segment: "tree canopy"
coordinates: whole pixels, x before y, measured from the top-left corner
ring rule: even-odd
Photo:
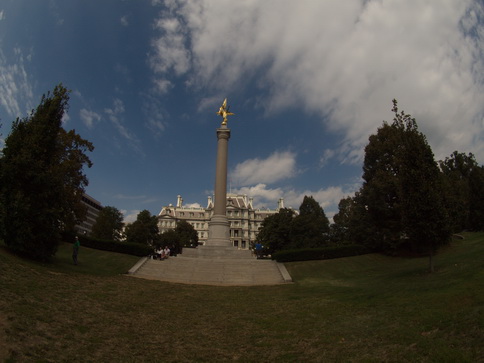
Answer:
[[[158,227],[158,219],[156,215],[152,215],[148,210],[143,210],[137,215],[137,219],[132,223],[127,225],[125,230],[126,238],[128,242],[140,243],[155,247],[158,244],[160,235]]]
[[[323,209],[315,199],[311,196],[305,196],[299,210],[299,214],[292,220],[291,225],[290,239],[291,239],[290,248],[311,248],[322,247],[327,244],[328,240],[329,225],[329,221],[325,214]]]
[[[186,221],[182,220],[183,221],[178,221],[176,226],[175,231],[178,234],[180,243],[182,247],[194,247],[198,246],[198,235],[196,231],[192,225]]]
[[[450,156],[439,162],[439,165],[443,175],[445,190],[445,198],[446,206],[449,212],[452,230],[454,232],[459,232],[467,229],[474,230],[484,230],[484,168],[478,164],[473,153],[467,154],[454,151]]]
[[[122,238],[122,232],[124,224],[123,221],[123,215],[117,208],[110,206],[105,206],[99,213],[95,223],[93,226],[91,235],[95,238],[109,240],[120,241]]]
[[[86,210],[81,201],[84,190],[88,183],[87,177],[83,172],[83,167],[92,165],[86,153],[95,149],[90,142],[81,138],[74,130],[66,131],[62,126],[62,119],[68,108],[69,91],[61,85],[57,85],[53,92],[43,96],[39,105],[28,117],[14,121],[9,135],[6,139],[0,162],[0,215],[0,235],[11,249],[36,259],[46,260],[55,254],[62,230],[70,230],[85,217]]]
[[[291,240],[290,238],[291,228],[291,224],[294,218],[295,213],[292,209],[282,208],[275,214],[269,216],[264,219],[259,230],[255,241],[261,243],[268,254],[271,254],[277,251],[287,248],[290,244]]]
[[[370,136],[368,144],[365,149],[365,155],[363,169],[363,184],[360,190],[355,196],[340,203],[340,210],[334,220],[339,226],[334,230],[342,230],[344,236],[379,251],[394,252],[404,249],[420,253],[427,251],[430,257],[430,269],[432,270],[432,255],[440,245],[448,242],[450,235],[449,220],[444,195],[445,190],[443,180],[432,151],[424,135],[419,130],[415,119],[403,111],[398,110],[397,101],[393,100],[393,111],[395,115],[392,124],[384,122],[374,135]]]

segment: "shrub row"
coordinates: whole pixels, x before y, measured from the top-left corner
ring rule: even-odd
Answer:
[[[318,260],[333,259],[337,258],[355,256],[370,253],[371,251],[364,246],[358,245],[346,245],[344,246],[330,247],[306,249],[286,250],[278,251],[272,255],[272,259],[278,262],[306,261],[311,260]]]
[[[95,249],[126,254],[137,256],[146,256],[150,255],[154,250],[149,246],[137,243],[121,242],[106,240],[102,240],[80,235],[79,239],[81,246],[87,247]]]

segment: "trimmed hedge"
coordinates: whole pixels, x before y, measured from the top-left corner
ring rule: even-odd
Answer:
[[[126,254],[142,257],[147,256],[153,253],[153,249],[149,246],[137,243],[121,242],[106,240],[102,240],[80,235],[79,239],[81,246],[87,247],[95,249]]]
[[[330,247],[306,249],[286,250],[278,251],[272,255],[272,259],[278,262],[285,262],[302,261],[331,259],[354,256],[366,254],[372,251],[364,246],[358,245],[346,245],[344,246]]]

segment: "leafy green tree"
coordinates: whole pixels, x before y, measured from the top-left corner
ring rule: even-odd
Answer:
[[[46,260],[55,254],[60,238],[61,231],[70,230],[85,217],[86,210],[80,201],[88,181],[83,171],[83,166],[92,166],[91,162],[86,153],[93,150],[93,145],[73,131],[65,131],[62,126],[62,119],[68,107],[69,91],[61,85],[57,85],[53,92],[43,96],[39,105],[28,117],[13,122],[11,131],[5,142],[0,171],[0,216],[0,235],[11,249],[35,259]]]
[[[291,221],[290,241],[291,239],[290,248],[311,248],[322,247],[328,243],[329,221],[325,214],[323,209],[315,199],[311,196],[305,196],[299,210],[300,214]]]
[[[132,223],[127,225],[125,231],[127,241],[130,242],[145,244],[150,246],[154,246],[158,245],[160,233],[157,224],[158,220],[157,216],[153,215],[147,210],[143,210],[137,215],[137,219]]]
[[[433,270],[432,256],[439,245],[448,242],[450,235],[446,210],[443,197],[442,179],[431,149],[427,142],[425,135],[418,131],[417,123],[410,115],[398,110],[397,101],[393,100],[394,121],[391,125],[384,123],[375,135],[370,136],[370,141],[365,150],[363,173],[364,183],[361,190],[362,197],[361,202],[367,210],[374,237],[381,249],[395,251],[403,247],[418,251],[429,251],[429,269]]]
[[[276,213],[264,219],[256,237],[256,242],[261,243],[268,254],[273,254],[273,253],[286,248],[290,245],[291,239],[290,241],[291,224],[296,213],[291,209],[283,208]]]
[[[484,167],[480,166],[473,169],[470,174],[469,181],[470,198],[469,209],[469,229],[477,231],[484,231]]]
[[[122,237],[122,230],[124,225],[123,220],[123,215],[117,208],[110,206],[106,206],[100,211],[92,230],[92,237],[100,239],[120,241]]]
[[[449,215],[453,232],[459,232],[466,229],[476,230],[483,229],[479,225],[484,207],[484,183],[481,176],[483,170],[482,166],[479,166],[473,154],[469,153],[468,155],[455,151],[451,155],[444,160],[439,162],[440,168],[442,172],[445,189],[445,200]]]
[[[187,222],[182,220],[183,221],[178,221],[176,226],[175,231],[179,237],[179,240],[182,247],[186,247],[193,248],[198,246],[198,234],[194,228],[191,224]]]

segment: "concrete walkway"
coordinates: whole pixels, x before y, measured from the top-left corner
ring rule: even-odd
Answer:
[[[283,284],[292,282],[291,278],[283,264],[268,260],[248,259],[196,258],[184,257],[179,255],[162,261],[145,258],[140,260],[129,272],[131,276],[148,279],[153,279],[170,282],[191,284],[215,285],[220,286],[239,286],[272,285]]]

